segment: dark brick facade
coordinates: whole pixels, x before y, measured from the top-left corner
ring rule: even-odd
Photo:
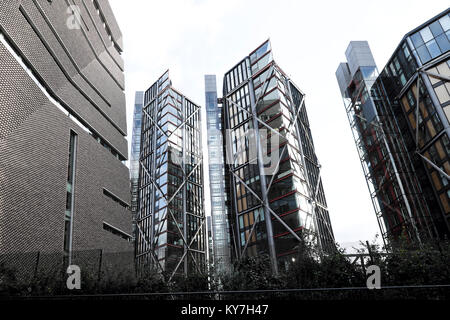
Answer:
[[[0,31],[4,40],[0,45],[0,253],[41,251],[58,252],[63,250],[64,216],[66,205],[66,185],[69,156],[70,131],[78,135],[74,192],[73,233],[73,251],[100,249],[107,251],[132,251],[131,243],[103,229],[103,221],[131,235],[131,212],[102,193],[105,188],[126,204],[130,203],[128,168],[121,162],[127,157],[126,126],[123,62],[120,52],[122,48],[122,37],[108,1],[77,0],[73,1],[23,0],[0,1]],[[81,29],[70,29],[67,25],[69,5],[77,5],[81,13]],[[21,58],[24,64],[44,88],[39,87],[19,62],[17,57]],[[43,93],[46,92],[72,115],[70,118]],[[96,136],[90,134],[72,120],[72,116],[76,118]],[[115,155],[99,142],[98,138],[114,151]]]

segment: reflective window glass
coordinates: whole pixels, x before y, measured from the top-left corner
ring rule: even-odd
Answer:
[[[420,32],[420,33],[422,37],[424,42],[427,42],[431,40],[432,38],[433,40],[433,36],[429,28],[430,27],[427,27],[423,28]]]
[[[267,42],[264,44],[253,53],[250,57],[250,59],[252,63],[258,59],[263,55],[270,49],[269,46],[269,42]]]
[[[416,48],[420,47],[424,43],[420,34],[421,33],[416,33],[411,36],[411,39],[415,47]]]
[[[432,58],[434,58],[440,55],[441,53],[441,52],[435,40],[429,41],[426,45],[430,53]]]
[[[439,21],[444,31],[450,30],[450,19],[449,15],[445,15],[447,16],[442,17]]]
[[[450,43],[446,35],[444,34],[442,34],[436,38],[438,45],[443,53],[444,53],[449,50],[450,50]]]
[[[437,21],[436,21],[430,25],[430,29],[435,38],[436,37],[443,33],[444,31],[441,26],[439,22]]]
[[[422,46],[418,48],[417,51],[422,62],[423,63],[424,63],[428,62],[431,58],[431,57],[426,47],[427,46]]]

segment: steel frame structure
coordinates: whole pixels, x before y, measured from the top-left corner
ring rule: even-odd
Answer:
[[[261,193],[252,189],[237,172],[243,167],[236,163],[240,148],[234,153],[227,147],[227,155],[228,171],[230,175],[232,199],[234,199],[234,216],[230,220],[236,224],[236,230],[240,230],[239,221],[239,210],[236,204],[236,182],[241,185],[260,203],[248,210],[255,212],[259,208],[264,209],[264,215],[258,213],[245,236],[245,244],[240,241],[239,233],[234,235],[236,239],[235,243],[239,259],[245,256],[250,243],[254,241],[256,227],[264,216],[267,237],[268,249],[273,271],[278,273],[278,258],[276,245],[274,240],[273,221],[279,222],[287,234],[291,236],[293,242],[302,241],[299,232],[304,229],[308,230],[317,236],[316,239],[321,249],[329,249],[332,241],[334,247],[334,238],[325,202],[318,199],[319,190],[323,192],[320,173],[320,166],[314,154],[314,159],[308,158],[304,151],[305,147],[315,150],[309,129],[309,125],[305,124],[306,112],[304,104],[305,96],[290,80],[271,58],[267,65],[262,67],[254,74],[248,73],[248,77],[239,83],[237,87],[232,90],[224,90],[225,118],[229,118],[228,108],[232,107],[245,113],[253,127],[254,131],[250,134],[245,134],[246,143],[241,145],[241,149],[247,149],[253,137],[256,148],[256,157],[247,162],[257,164],[261,185]],[[298,169],[293,172],[299,179],[301,186],[292,186],[297,193],[299,188],[305,192],[304,196],[308,202],[307,207],[302,207],[297,203],[298,209],[304,210],[305,218],[300,224],[299,228],[293,228],[276,212],[271,208],[269,194],[274,186],[275,178],[280,169],[280,165],[286,155],[298,164]],[[273,79],[277,82],[276,86],[283,86],[285,90],[288,114],[280,115],[289,119],[289,124],[283,128],[269,125],[271,119],[263,119],[260,114],[265,113],[258,109],[263,97],[274,88],[268,88]],[[283,141],[277,146],[271,148],[281,148],[281,154],[277,157],[275,169],[269,175],[265,170],[263,161],[273,150],[266,150],[265,146],[267,139],[261,138],[260,129],[266,129],[271,135],[275,135]],[[244,107],[232,99],[233,94],[247,85],[250,97],[250,107]],[[262,90],[256,95],[254,87],[254,79],[267,72],[266,77],[261,86]],[[229,142],[233,140],[232,130],[225,130]],[[301,99],[296,101],[292,95],[292,90],[296,90]],[[307,161],[313,165],[315,172],[307,167]],[[231,127],[229,119],[225,119],[227,129]],[[301,141],[299,137],[303,137],[305,141]],[[268,41],[262,44],[259,48],[265,45]]]
[[[441,63],[448,61],[450,58],[450,51],[423,65],[419,66],[414,74],[411,78],[412,82],[416,81],[416,91],[415,95],[416,99],[415,114],[415,155],[417,155],[427,169],[428,174],[432,174],[429,169],[430,166],[449,181],[450,181],[450,175],[446,172],[425,155],[428,148],[444,135],[450,136],[450,127],[448,123],[448,120],[431,84],[429,78],[429,77],[443,81],[446,83],[450,81],[450,77],[430,71],[434,67]],[[444,128],[429,141],[421,147],[419,131],[420,123],[419,121],[421,117],[419,115],[421,96],[420,86],[423,82],[427,94],[431,97],[431,102],[435,108],[437,114],[444,125]],[[400,98],[409,87],[407,83],[405,86],[397,97]],[[450,226],[447,218],[444,216],[444,222],[447,226],[447,230],[449,230]],[[434,225],[434,237],[439,236]],[[416,57],[419,62],[420,60]]]
[[[169,281],[178,273],[186,275],[194,268],[199,272],[203,272],[205,268],[206,250],[205,219],[203,203],[203,184],[200,123],[200,107],[189,100],[173,88],[167,72],[146,92],[143,112],[139,185],[139,205],[137,221],[137,247],[136,258],[139,271],[147,267],[170,273]]]
[[[139,178],[139,164],[140,150],[141,128],[142,117],[143,99],[143,91],[135,91],[135,100],[133,118],[133,127],[131,148],[130,159],[130,179],[131,201],[131,210],[133,218],[133,230],[132,228],[133,241],[135,241],[136,231],[136,218],[138,206],[138,193],[139,186],[138,182]]]
[[[424,76],[428,76],[437,79],[447,82],[450,82],[450,77],[440,74],[429,71],[433,67],[442,62],[450,59],[450,51],[435,60],[433,60],[426,64],[418,68],[412,78],[416,80],[416,106],[415,110],[416,128],[415,135],[416,149],[416,153],[425,163],[430,165],[450,181],[450,176],[444,171],[440,168],[431,160],[424,156],[424,152],[431,143],[440,138],[442,134],[446,134],[450,136],[450,128],[446,128],[439,133],[430,141],[424,146],[420,149],[419,142],[419,108],[421,97],[420,90],[420,86],[421,82],[426,82]],[[445,119],[439,103],[434,103],[438,105],[437,106],[438,113],[441,117]],[[437,101],[436,97],[432,97],[432,102],[433,100]],[[432,93],[434,90],[428,90]],[[402,95],[401,93],[399,97]]]
[[[410,239],[414,239],[421,243],[423,235],[419,231],[417,224],[424,225],[420,230],[426,230],[428,236],[432,236],[434,232],[430,214],[425,204],[420,185],[418,181],[401,133],[392,114],[391,106],[386,96],[384,87],[374,79],[362,79],[358,81],[351,81],[357,86],[350,100],[344,97],[344,103],[347,115],[371,197],[384,244],[387,244],[390,233],[398,231],[387,230],[386,223],[394,213],[402,217],[394,230],[405,231]],[[362,115],[362,106],[364,99],[371,99],[376,106],[375,110],[375,117],[370,121]],[[393,190],[397,198],[391,202],[387,202],[390,198],[385,194]],[[381,153],[382,157],[377,164],[373,159],[372,153]],[[405,164],[402,168],[397,167],[399,163]],[[370,91],[370,96],[363,96]]]
[[[208,146],[209,168],[210,193],[211,203],[211,225],[208,224],[208,228],[211,228],[211,242],[209,265],[214,266],[214,270],[218,272],[225,272],[231,270],[231,256],[229,224],[228,217],[227,196],[225,191],[224,170],[223,142],[221,116],[222,110],[218,107],[216,75],[205,75],[205,90],[207,123],[207,138]]]
[[[408,238],[421,244],[427,238],[439,238],[443,232],[440,223],[439,209],[432,207],[431,198],[439,198],[431,177],[434,170],[442,177],[449,180],[449,175],[427,155],[429,148],[445,135],[450,136],[448,120],[433,88],[430,77],[445,83],[449,81],[448,75],[429,71],[434,67],[449,60],[450,52],[444,52],[423,65],[411,37],[437,20],[448,12],[447,10],[407,34],[400,44],[381,75],[379,75],[369,49],[362,55],[349,52],[347,70],[341,65],[336,74],[340,85],[346,111],[376,214],[383,240],[386,244],[389,236],[396,238],[401,234],[406,234]],[[431,117],[424,110],[429,107],[420,105],[425,98],[435,111],[430,114],[438,118],[442,127],[432,125],[433,131],[426,136],[425,130],[421,136],[422,129],[427,130],[420,111],[424,112],[424,117],[430,122]],[[367,100],[371,101],[375,114],[373,118],[365,119],[363,107]],[[370,77],[363,76],[362,68],[374,68],[374,74]],[[394,191],[391,195],[386,195],[390,188]],[[449,230],[448,222],[444,214],[444,220]],[[395,219],[396,214],[400,217],[399,221]],[[404,106],[406,102],[408,109]]]

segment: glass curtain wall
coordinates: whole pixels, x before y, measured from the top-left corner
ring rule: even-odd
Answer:
[[[145,92],[142,126],[140,168],[139,175],[139,210],[137,220],[137,250],[136,255],[138,267],[152,266],[158,270],[169,272],[172,277],[176,274],[187,274],[192,270],[201,271],[205,269],[206,247],[206,231],[204,211],[200,118],[200,107],[173,88],[167,71],[160,79]]]

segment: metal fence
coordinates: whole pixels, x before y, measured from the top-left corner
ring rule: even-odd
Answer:
[[[217,301],[224,300],[244,301],[249,300],[270,300],[274,301],[281,300],[450,300],[450,285],[419,285],[417,286],[388,286],[377,289],[369,289],[365,287],[327,288],[293,289],[256,290],[230,291],[212,291],[190,292],[171,292],[137,293],[103,294],[77,295],[64,295],[44,296],[22,297],[22,299],[53,300],[159,300],[213,300]]]
[[[0,255],[0,265],[4,272],[8,272],[13,275],[15,280],[22,284],[32,283],[34,280],[51,277],[62,280],[67,277],[68,258],[61,252],[54,253],[42,252],[30,252],[26,253],[8,253]],[[87,277],[99,280],[106,279],[113,279],[122,274],[135,275],[134,258],[134,252],[105,252],[102,250],[89,250],[85,251],[73,251],[71,264],[79,266],[82,271],[83,277]]]
[[[80,292],[67,290],[66,283],[67,275],[66,271],[68,264],[67,258],[61,253],[47,253],[41,252],[0,254],[0,299],[79,299],[102,300],[245,300],[371,300],[411,299],[450,300],[450,284],[446,285],[383,286],[379,289],[369,289],[365,287],[327,288],[301,288],[262,290],[211,291],[187,292],[167,292],[169,287],[163,286],[159,290],[163,292],[138,292],[150,287],[140,287],[136,275],[134,261],[134,252],[126,252],[112,253],[99,250],[73,252],[71,264],[78,265],[82,272],[82,283],[85,289]],[[2,282],[7,281],[8,272],[15,278],[10,283],[21,286],[22,291],[12,294],[7,293],[2,295]],[[39,286],[39,291],[31,288],[29,292],[23,288]],[[98,290],[100,282],[104,286]],[[109,286],[104,291],[105,283]]]

